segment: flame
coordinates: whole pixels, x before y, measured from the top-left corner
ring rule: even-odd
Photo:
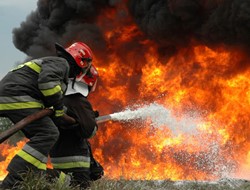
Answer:
[[[125,25],[121,25],[116,19],[119,11],[106,11],[105,14],[110,16],[99,17],[98,23],[103,30],[110,49],[109,64],[103,65],[101,60],[96,60],[96,64],[100,73],[101,81],[97,92],[90,97],[91,101],[102,114],[107,114],[120,111],[128,106],[139,103],[157,102],[170,110],[175,115],[176,119],[197,117],[196,129],[184,134],[182,127],[177,135],[172,135],[171,126],[163,126],[159,128],[152,127],[149,122],[139,123],[135,121],[129,123],[109,122],[100,126],[96,136],[91,141],[94,147],[96,158],[102,163],[109,178],[143,179],[202,180],[212,180],[227,176],[239,176],[249,179],[250,175],[249,164],[249,155],[250,145],[248,141],[250,134],[248,129],[250,108],[249,99],[249,69],[240,66],[249,64],[249,57],[238,48],[230,49],[223,45],[212,47],[199,44],[193,40],[190,46],[179,49],[175,55],[162,59],[157,51],[158,47],[156,43],[145,38],[130,18],[126,17]],[[112,27],[112,31],[104,25],[108,22]]]
[[[8,165],[10,161],[14,156],[24,145],[26,141],[24,140],[19,142],[14,146],[15,145],[10,145],[6,143],[0,144],[1,155],[0,166],[0,180],[2,180],[7,174],[7,165]]]
[[[175,56],[169,59],[167,63],[161,63],[154,52],[154,48],[149,48],[145,55],[147,61],[141,69],[141,76],[138,82],[138,94],[134,93],[135,98],[147,101],[153,99],[172,111],[179,119],[183,117],[192,117],[192,114],[198,114],[201,119],[197,124],[198,134],[187,134],[183,133],[173,136],[167,125],[162,128],[152,128],[149,123],[127,123],[110,122],[100,127],[97,136],[91,141],[94,145],[96,158],[104,165],[107,177],[114,178],[122,177],[136,179],[167,179],[178,180],[182,179],[195,180],[211,180],[230,175],[238,176],[244,171],[244,178],[249,178],[249,155],[250,145],[248,141],[250,133],[248,129],[250,108],[249,101],[250,84],[248,78],[250,74],[248,70],[237,73],[233,70],[237,63],[246,59],[240,51],[229,51],[221,47],[214,49],[201,45],[197,45],[182,50]],[[129,77],[129,72],[122,73],[128,67],[120,64],[114,59],[107,69],[100,68],[100,76],[109,76],[101,79],[104,86],[97,92],[101,98],[125,107],[131,97],[129,89],[130,84],[124,85],[124,81],[120,80],[121,85],[113,86],[111,80],[119,80],[118,75]],[[104,103],[99,103],[95,96],[93,103],[98,102],[98,109],[112,110],[112,105],[108,106]],[[107,92],[102,92],[104,87]]]
[[[112,121],[100,125],[96,136],[91,141],[95,157],[104,167],[106,177],[111,178],[140,179],[202,180],[212,180],[227,176],[235,176],[250,179],[250,132],[249,128],[250,122],[250,83],[249,79],[250,69],[245,65],[249,64],[250,59],[241,49],[235,48],[230,49],[223,45],[219,45],[215,47],[209,47],[194,41],[188,46],[180,48],[173,56],[165,55],[160,55],[158,51],[159,47],[156,43],[146,38],[128,15],[125,6],[117,9],[105,9],[96,22],[103,30],[109,54],[102,60],[96,56],[95,60],[100,76],[99,84],[95,93],[91,94],[89,98],[95,108],[103,115],[121,111],[129,105],[156,102],[171,110],[177,121],[186,118],[197,118],[195,129],[184,132],[188,124],[180,127],[175,135],[171,129],[171,125],[167,126],[155,127],[151,125],[150,118],[146,121],[141,122],[135,121],[127,123]],[[6,144],[3,144],[1,150],[3,172],[0,176],[4,175],[6,165],[15,151]],[[121,10],[126,16],[122,17]]]

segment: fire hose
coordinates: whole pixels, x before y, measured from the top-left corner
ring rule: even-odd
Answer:
[[[22,129],[27,125],[31,123],[36,120],[43,118],[43,117],[52,115],[54,111],[51,109],[44,109],[42,110],[37,112],[26,117],[15,124],[10,128],[0,134],[0,144],[6,140],[17,132]],[[96,123],[98,124],[111,120],[111,116],[109,115],[103,115],[105,116],[100,116],[96,118]],[[65,114],[63,117],[63,118],[67,123],[72,124],[76,122],[75,119]]]

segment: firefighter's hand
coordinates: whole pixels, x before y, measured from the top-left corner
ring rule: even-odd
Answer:
[[[67,111],[67,107],[66,106],[62,106],[64,107],[56,108],[54,110],[54,116],[57,117],[63,117],[64,115]]]
[[[54,117],[53,120],[56,125],[61,128],[65,129],[69,129],[74,128],[74,127],[77,123],[75,119],[66,114],[61,115],[63,116],[58,117]]]
[[[58,106],[54,106],[54,116],[53,114],[52,118],[55,124],[59,127],[63,128],[67,127],[76,123],[75,119],[66,114],[67,110],[67,107],[62,105]]]
[[[72,125],[77,123],[75,119],[72,117],[66,114],[65,113],[62,117],[65,122],[69,125]]]
[[[96,118],[99,117],[99,113],[96,109],[94,112],[94,114]]]
[[[63,109],[61,110],[54,110],[54,116],[57,118],[59,118],[63,116],[64,114],[64,110]]]

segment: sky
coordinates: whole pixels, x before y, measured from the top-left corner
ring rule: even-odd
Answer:
[[[29,15],[31,11],[36,9],[37,5],[36,6],[37,0],[0,0],[0,51],[1,49],[0,58],[0,78],[1,78],[11,69],[15,66],[17,62],[21,62],[25,59],[26,55],[15,47],[12,40],[12,30],[15,28],[19,27],[22,21],[25,21],[27,16]]]

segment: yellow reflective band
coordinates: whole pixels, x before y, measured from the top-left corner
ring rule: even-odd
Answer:
[[[58,117],[63,116],[64,112],[64,110],[55,110],[55,116]]]
[[[34,108],[43,108],[44,106],[43,104],[36,102],[24,102],[20,103],[12,103],[4,104],[0,104],[0,110],[15,110],[19,109]]]
[[[21,150],[16,154],[25,160],[26,161],[33,165],[39,169],[44,170],[46,170],[46,165],[47,164],[43,163],[34,157],[26,153],[25,151]]]
[[[55,94],[61,91],[61,89],[60,85],[55,86],[54,88],[45,90],[41,90],[42,94],[45,96],[50,96]]]
[[[77,168],[82,167],[86,168],[90,168],[90,162],[70,162],[66,163],[52,163],[53,167],[56,169],[62,169]]]
[[[36,72],[39,73],[41,72],[41,67],[35,63],[33,62],[26,62],[26,63],[18,65],[17,67],[11,70],[12,71],[14,71],[19,69],[23,67],[23,66],[27,66]]]
[[[35,63],[31,62],[26,62],[28,63],[23,64],[27,66],[36,72],[39,73],[41,72],[41,67]]]

